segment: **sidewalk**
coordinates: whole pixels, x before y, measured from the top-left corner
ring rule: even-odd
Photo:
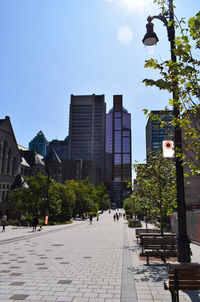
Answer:
[[[52,231],[56,231],[67,227],[71,227],[75,225],[83,224],[86,221],[78,221],[74,220],[72,224],[52,225],[44,225],[42,231],[38,231],[39,229],[39,227],[37,227],[37,231],[35,232],[32,231],[33,228],[30,226],[31,227],[15,226],[6,226],[5,232],[2,232],[2,225],[0,228],[0,243],[3,241],[8,241],[19,238],[31,236],[38,235]]]
[[[111,214],[106,213],[101,215],[98,223],[95,218],[91,226],[88,220],[81,222],[75,222],[71,225],[45,227],[41,232],[32,232],[32,229],[6,227],[6,233],[0,233],[0,246],[1,250],[0,259],[0,302],[7,302],[19,301],[32,302],[120,302],[122,275],[123,253],[123,240],[124,230],[126,226],[123,219],[118,222],[114,222]]]
[[[132,252],[131,255],[132,261],[132,265],[131,272],[133,273],[138,302],[164,302],[171,301],[171,295],[169,291],[164,289],[163,283],[168,280],[168,272],[167,267],[163,264],[162,260],[154,262],[150,260],[150,265],[146,265],[146,260],[141,262],[139,254],[141,250],[140,245],[136,243],[135,228],[128,228],[128,232],[130,248]],[[200,302],[200,290],[198,295],[196,291],[192,291],[184,292],[180,291],[179,294],[180,302],[192,301],[193,302]],[[200,263],[200,245],[191,243],[191,247],[192,253],[191,261]],[[147,226],[152,228],[152,225]]]
[[[170,292],[164,290],[163,281],[168,279],[166,266],[161,261],[151,262],[148,267],[145,261],[141,261],[139,257],[140,248],[136,241],[134,228],[128,228],[126,221],[122,218],[117,222],[113,222],[113,210],[112,213],[105,212],[97,222],[95,218],[91,226],[88,221],[75,221],[69,225],[47,226],[41,231],[32,232],[32,228],[21,227],[15,228],[8,226],[5,233],[0,232],[0,302],[11,302],[15,301],[36,302],[155,302],[171,302]],[[200,302],[200,297],[196,292],[187,294],[180,291],[180,302]],[[192,262],[200,262],[200,246],[192,244]]]

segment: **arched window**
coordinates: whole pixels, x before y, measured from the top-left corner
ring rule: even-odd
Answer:
[[[12,171],[12,175],[15,175],[16,173],[15,174],[17,166],[17,161],[16,157],[13,158]]]
[[[5,141],[3,145],[3,150],[2,159],[1,172],[4,173],[5,172],[6,162],[7,148],[7,144],[8,146],[7,141]]]
[[[13,149],[9,148],[8,155],[7,169],[7,174],[10,174],[11,161],[12,157],[12,150]]]

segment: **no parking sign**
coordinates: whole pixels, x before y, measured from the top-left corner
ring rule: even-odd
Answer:
[[[163,157],[168,158],[173,158],[174,156],[174,142],[170,140],[166,140],[162,142]]]

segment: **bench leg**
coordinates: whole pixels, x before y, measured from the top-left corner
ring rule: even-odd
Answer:
[[[165,264],[166,264],[166,260],[165,257],[163,257],[161,258],[164,263]]]
[[[170,290],[172,301],[173,302],[179,302],[179,296],[178,291],[176,291]]]

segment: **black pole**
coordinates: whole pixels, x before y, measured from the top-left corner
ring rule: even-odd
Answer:
[[[178,83],[176,79],[176,73],[177,72],[173,71],[173,86],[172,88],[174,105],[173,106],[173,114],[175,121],[174,132],[174,136],[176,169],[176,177],[177,199],[177,203],[178,225],[178,236],[177,240],[178,246],[178,262],[190,262],[190,242],[187,235],[186,207],[185,202],[184,177],[183,166],[183,162],[182,158],[178,154],[182,154],[182,139],[180,121],[180,107],[179,98]],[[150,16],[146,19],[150,25],[153,19],[158,19],[163,22],[167,28],[168,36],[170,43],[171,59],[175,64],[177,61],[176,55],[174,51],[175,49],[175,40],[174,17],[173,0],[169,0],[169,16],[170,26],[168,26],[168,22],[165,15],[157,15],[152,17]],[[148,38],[152,37],[152,32],[147,33]],[[157,37],[155,33],[153,33],[153,38]],[[145,45],[145,36],[143,42]],[[156,40],[158,41],[158,37]]]
[[[181,128],[179,123],[180,115],[180,110],[178,90],[178,84],[176,80],[173,83],[173,98],[174,102],[173,109],[173,114],[175,119],[174,136],[176,160],[176,175],[177,197],[177,203],[178,225],[178,236],[177,240],[178,246],[178,262],[190,262],[190,243],[187,234],[187,225],[186,214],[185,195],[184,182],[183,161],[180,156],[177,156],[177,152],[182,154],[182,143]],[[174,19],[173,0],[169,0],[169,21],[171,21],[171,25],[168,28],[168,35],[170,43],[171,57],[172,62],[177,62],[176,56],[174,52],[175,48],[175,40]]]

